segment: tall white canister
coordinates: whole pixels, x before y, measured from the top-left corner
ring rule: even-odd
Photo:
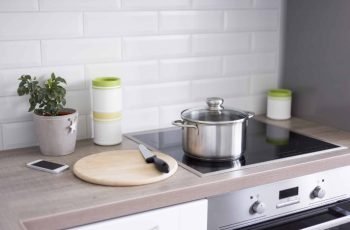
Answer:
[[[121,82],[120,78],[116,77],[100,77],[93,79],[92,84],[93,117],[94,129],[94,143],[101,145],[115,145],[121,143],[122,139],[121,121],[122,115],[122,99]]]

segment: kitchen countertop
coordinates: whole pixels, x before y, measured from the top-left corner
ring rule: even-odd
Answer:
[[[305,175],[342,166],[350,165],[350,150],[347,149],[271,163],[216,175],[200,177],[179,166],[175,175],[167,180],[148,185],[129,187],[110,187],[91,184],[82,181],[74,176],[71,170],[56,175],[26,168],[25,163],[38,159],[43,159],[61,163],[65,163],[71,166],[79,159],[90,154],[117,149],[137,149],[137,144],[125,138],[121,145],[108,147],[95,145],[91,140],[78,141],[76,151],[72,154],[61,157],[50,157],[41,155],[37,147],[0,151],[0,229],[48,229],[60,229],[127,215],[148,210],[209,197],[245,188]],[[326,126],[296,118],[285,121],[272,121],[261,116],[256,119],[290,129],[297,132],[340,145],[350,147],[350,133]]]

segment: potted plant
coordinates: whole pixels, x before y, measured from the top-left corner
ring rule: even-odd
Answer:
[[[18,79],[20,82],[17,90],[18,96],[29,95],[29,112],[33,111],[33,120],[41,152],[45,155],[58,156],[65,155],[74,152],[75,148],[77,132],[78,112],[74,109],[68,108],[64,108],[66,101],[65,97],[66,93],[64,86],[67,82],[62,77],[56,76],[53,72],[50,78],[41,83],[34,76],[33,78],[29,75],[23,75]]]

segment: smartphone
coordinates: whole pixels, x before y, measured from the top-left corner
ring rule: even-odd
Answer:
[[[51,173],[59,173],[69,168],[69,166],[64,164],[60,164],[44,160],[40,159],[35,161],[27,163],[27,167],[43,171]]]

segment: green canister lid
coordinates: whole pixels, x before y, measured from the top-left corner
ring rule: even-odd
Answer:
[[[93,87],[119,87],[121,84],[121,79],[117,77],[100,77],[93,79],[92,82]]]
[[[292,93],[292,91],[288,89],[272,89],[268,91],[268,96],[271,97],[291,97]]]

